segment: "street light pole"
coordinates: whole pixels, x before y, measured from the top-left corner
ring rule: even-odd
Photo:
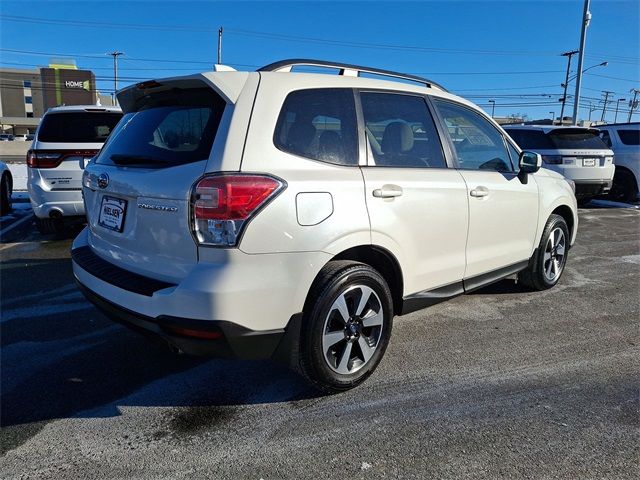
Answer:
[[[561,54],[562,56],[566,56],[568,59],[567,63],[567,67],[564,85],[564,94],[563,94],[561,110],[560,115],[560,122],[562,123],[567,95],[567,91],[569,80],[570,69],[572,56],[578,53],[578,50],[575,50],[567,52]]]
[[[492,109],[491,118],[494,118],[495,108],[495,100],[488,100],[488,102],[492,104]]]
[[[578,70],[574,100],[573,117],[573,124],[577,125],[577,119],[580,100],[580,91],[582,79],[582,72],[584,57],[584,53],[586,41],[586,32],[591,18],[591,14],[589,10],[590,0],[584,0],[584,9],[582,19],[582,25],[580,47],[579,53]]]
[[[223,28],[219,26],[218,35],[218,43],[217,60],[217,64],[221,64],[222,62],[222,42]]]
[[[626,99],[622,98],[621,99],[617,99],[616,106],[615,114],[614,119],[614,123],[617,123],[617,116],[618,112],[619,104],[621,101],[626,101]]]
[[[117,101],[116,97],[117,85],[118,69],[117,60],[118,56],[125,54],[123,53],[125,52],[114,51],[113,52],[106,54],[113,56],[114,79],[114,90],[112,96],[112,103],[115,107]]]
[[[551,114],[552,125],[555,125],[555,112],[553,111],[548,112]]]

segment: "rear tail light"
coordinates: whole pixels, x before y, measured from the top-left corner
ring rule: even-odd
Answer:
[[[284,182],[273,177],[262,175],[252,175],[231,174],[225,175],[205,176],[193,186],[191,204],[192,226],[194,235],[199,244],[227,247],[236,245],[244,228],[251,217],[257,213],[265,204],[285,188]]]
[[[62,161],[69,157],[78,157],[89,158],[95,156],[98,150],[60,151],[34,150],[29,150],[27,153],[27,166],[33,168],[57,168],[62,162]]]
[[[544,163],[549,164],[561,164],[562,162],[562,156],[558,155],[542,155],[542,159]]]

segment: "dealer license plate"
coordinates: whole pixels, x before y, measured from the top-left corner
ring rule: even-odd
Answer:
[[[102,200],[98,222],[99,225],[105,228],[118,232],[122,232],[123,228],[125,215],[126,213],[127,201],[119,198],[104,196]]]

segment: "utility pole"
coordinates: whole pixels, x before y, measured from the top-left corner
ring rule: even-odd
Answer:
[[[562,99],[562,103],[560,115],[560,124],[562,124],[567,95],[567,91],[569,80],[570,68],[571,64],[572,56],[580,52],[577,50],[572,50],[574,51],[565,52],[560,55],[562,56],[566,56],[568,60],[565,81],[563,85],[564,87],[564,93]]]
[[[582,19],[582,25],[580,45],[577,78],[574,100],[573,117],[573,124],[577,126],[578,116],[578,112],[580,100],[580,92],[582,77],[582,73],[586,40],[586,31],[591,19],[591,14],[589,10],[590,0],[584,0],[584,9]]]
[[[113,56],[114,79],[114,90],[112,96],[112,103],[115,107],[117,100],[116,98],[117,84],[118,69],[117,62],[117,57],[124,54],[124,52],[114,51],[113,52],[106,54]]]
[[[219,26],[218,35],[218,41],[217,60],[217,64],[222,64],[222,42],[223,28]]]
[[[609,95],[613,94],[615,92],[609,91],[605,91],[601,92],[605,95],[603,109],[601,117],[601,122],[604,122]]]
[[[617,123],[617,117],[619,105],[621,101],[626,101],[626,99],[624,98],[619,98],[621,99],[617,99],[616,103],[616,107],[614,119],[614,123]]]
[[[638,104],[636,99],[638,94],[640,93],[640,89],[631,89],[630,92],[634,93],[633,99],[630,103],[629,105],[630,109],[629,108],[628,123],[632,122],[631,121],[633,111],[637,105]]]

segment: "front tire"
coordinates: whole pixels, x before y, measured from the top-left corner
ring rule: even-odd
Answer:
[[[563,217],[559,215],[552,214],[546,223],[540,243],[529,263],[528,268],[518,273],[518,281],[523,284],[536,290],[545,290],[555,286],[558,282],[564,270],[566,263],[569,246],[570,236],[567,224]]]
[[[336,393],[350,389],[360,384],[373,373],[384,354],[390,338],[392,328],[393,310],[391,293],[385,280],[376,270],[365,264],[349,261],[333,261],[324,267],[312,285],[303,318],[301,333],[299,365],[301,372],[312,385],[326,393]]]

